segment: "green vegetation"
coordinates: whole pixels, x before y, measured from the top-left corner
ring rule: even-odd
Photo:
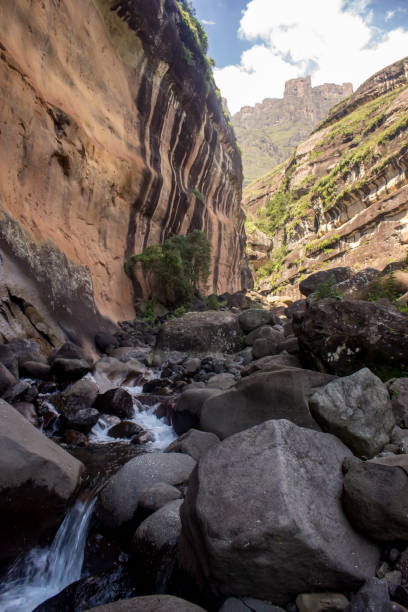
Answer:
[[[151,245],[142,253],[131,257],[125,264],[125,269],[129,274],[139,262],[140,263],[150,290],[151,299],[169,306],[185,306],[191,302],[195,290],[205,285],[209,277],[211,257],[211,251],[210,244],[203,232],[196,230],[186,236],[176,235],[159,245]]]
[[[334,235],[322,240],[321,239],[317,239],[313,241],[306,245],[305,251],[307,256],[316,255],[321,252],[330,249],[339,242],[340,238],[340,234],[334,234]]]
[[[208,37],[202,25],[196,17],[196,12],[190,0],[177,0],[176,2],[183,20],[187,26],[196,44],[199,48],[204,56],[206,56],[208,48]]]
[[[281,270],[282,264],[284,259],[289,252],[285,244],[281,248],[275,249],[272,252],[269,261],[259,268],[257,270],[256,275],[258,280],[271,276],[271,283],[273,284],[275,280],[278,276]]]
[[[199,200],[204,203],[205,201],[205,197],[203,194],[203,193],[196,189],[192,189],[192,192],[195,197]]]
[[[317,301],[328,298],[334,298],[341,299],[342,295],[339,291],[336,285],[336,280],[334,276],[335,275],[331,275],[326,282],[322,283],[318,285],[313,293],[313,296]]]

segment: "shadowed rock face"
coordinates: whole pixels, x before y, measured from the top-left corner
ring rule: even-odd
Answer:
[[[242,174],[241,163],[233,132],[207,79],[203,57],[191,67],[185,60],[186,29],[174,0],[137,1],[88,0],[78,3],[43,2],[34,4],[25,0],[18,3],[2,3],[0,10],[0,176],[0,248],[4,267],[18,267],[21,286],[29,278],[60,320],[70,322],[79,311],[87,327],[99,314],[113,321],[133,317],[132,284],[123,271],[123,262],[128,256],[175,233],[203,229],[211,241],[214,266],[210,284],[218,292],[239,290],[249,279],[244,258],[243,215],[240,208]],[[136,281],[137,292],[143,296],[144,286]]]

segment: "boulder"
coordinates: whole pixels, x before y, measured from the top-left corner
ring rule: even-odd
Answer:
[[[252,346],[256,340],[261,339],[275,339],[281,341],[283,338],[282,334],[279,330],[275,329],[270,325],[265,325],[251,331],[245,338],[245,344],[248,346]]]
[[[352,596],[350,604],[345,608],[344,612],[392,612],[393,608],[391,606],[387,585],[383,582],[375,577],[371,577],[356,594]]]
[[[241,370],[241,376],[244,377],[257,372],[263,372],[284,369],[288,367],[301,368],[301,364],[298,358],[285,352],[281,353],[282,354],[268,356],[261,358],[250,363]]]
[[[32,361],[24,361],[21,366],[21,374],[30,378],[45,380],[49,378],[51,367],[47,364],[42,362]]]
[[[226,353],[232,353],[242,349],[242,333],[238,321],[238,316],[227,311],[207,311],[203,312],[190,312],[181,317],[167,321],[162,326],[158,335],[157,348],[167,352],[174,350],[208,354],[217,352]]]
[[[98,396],[94,404],[95,406],[100,412],[117,416],[121,418],[131,418],[134,414],[134,410],[132,397],[125,389],[119,388],[113,388]]]
[[[177,543],[181,530],[180,507],[183,501],[179,499],[170,502],[155,512],[141,523],[135,532],[132,543],[132,548],[137,566],[136,574],[146,590],[155,590],[159,588],[165,588],[172,575],[175,566]]]
[[[307,370],[291,368],[268,372],[258,373],[244,378],[232,389],[219,394],[206,400],[201,408],[200,423],[200,428],[205,431],[212,432],[222,439],[271,419],[287,419],[300,426],[320,430],[320,428],[310,413],[308,403],[309,397],[320,387],[325,385],[332,379],[329,375]]]
[[[220,373],[210,377],[207,383],[207,388],[214,388],[224,390],[231,388],[235,383],[235,378],[233,374],[224,372],[225,373]]]
[[[310,275],[299,283],[299,291],[306,296],[312,295],[319,285],[326,283],[333,277],[336,284],[344,282],[350,279],[353,275],[353,271],[347,267],[336,267],[314,273]]]
[[[82,399],[84,403],[90,406],[94,403],[98,395],[98,386],[92,378],[86,376],[68,386],[61,394],[64,399],[71,397],[78,397]]]
[[[206,612],[203,608],[174,596],[166,595],[151,595],[147,596],[134,598],[123,600],[89,609],[89,612]]]
[[[121,385],[126,385],[133,386],[138,383],[146,371],[146,366],[136,359],[132,358],[124,362],[112,357],[106,356],[97,361],[93,369],[93,374],[99,388],[102,393],[110,389],[115,388]]]
[[[163,482],[157,482],[141,494],[139,500],[139,508],[149,515],[155,512],[170,502],[183,498],[182,495],[178,489],[173,486]]]
[[[315,368],[342,376],[350,374],[366,366],[374,372],[381,372],[381,378],[384,379],[401,376],[400,371],[408,369],[408,354],[406,350],[408,339],[408,317],[400,312],[390,304],[382,304],[357,300],[353,301],[349,300],[340,301],[331,299],[326,299],[313,304],[309,304],[305,312],[293,315],[293,327],[299,342],[304,361]]]
[[[58,379],[64,382],[69,381],[76,380],[86,375],[90,369],[88,362],[84,360],[67,358],[56,357],[52,362],[50,374],[55,376]]]
[[[292,336],[284,339],[282,341],[279,345],[278,348],[279,353],[285,351],[290,354],[295,355],[299,354],[300,348],[299,342],[296,337]]]
[[[398,424],[403,427],[408,428],[408,378],[398,378],[389,385],[389,390],[391,394],[392,402],[392,407],[394,415]]]
[[[91,367],[93,363],[93,359],[82,347],[71,342],[67,342],[62,345],[56,349],[51,352],[48,358],[48,362],[49,362],[51,366],[56,359],[64,359],[85,361]]]
[[[208,398],[221,392],[215,388],[205,389],[188,389],[180,395],[174,406],[172,416],[172,424],[174,429],[179,436],[185,433],[191,429],[199,426],[201,410],[204,403]]]
[[[98,332],[95,336],[95,344],[98,350],[103,353],[106,353],[111,351],[119,346],[119,343],[116,337],[112,334],[108,332]]]
[[[262,326],[269,325],[274,325],[280,323],[280,319],[275,315],[273,311],[256,308],[252,308],[244,311],[239,317],[239,324],[245,332],[250,332]]]
[[[388,465],[384,462],[363,462],[351,465],[345,476],[342,500],[345,512],[352,525],[362,533],[375,540],[389,542],[397,539],[408,540],[408,518],[407,514],[408,486],[408,456],[405,455],[406,471],[397,465]]]
[[[339,502],[343,479],[341,469],[343,458],[352,454],[335,436],[299,427],[285,420],[267,422],[230,437],[204,455],[191,476],[184,504],[181,509],[182,533],[179,544],[181,565],[201,588],[210,589],[214,595],[251,596],[285,605],[297,594],[316,590],[349,591],[374,574],[379,555],[378,548],[351,529]]]
[[[390,440],[390,435],[395,423],[388,391],[384,384],[367,367],[353,374],[333,381],[317,391],[311,396],[309,404],[311,412],[324,431],[328,431],[338,437],[359,457],[371,458],[383,449]]]
[[[7,367],[0,363],[0,395],[4,394],[12,387],[16,385],[18,381],[14,375],[9,371]]]
[[[98,513],[104,524],[111,527],[117,527],[131,520],[138,507],[141,494],[155,483],[162,482],[173,485],[177,485],[187,482],[196,462],[188,455],[176,453],[150,453],[140,455],[129,461],[115,474],[111,477],[101,493],[99,499]]]
[[[4,560],[17,555],[36,544],[40,536],[49,535],[64,515],[67,505],[78,486],[83,465],[73,457],[41,433],[10,405],[0,400],[0,559]]]
[[[73,396],[68,398],[61,412],[61,429],[73,429],[81,432],[85,434],[89,433],[92,428],[97,422],[100,416],[99,411],[90,407],[80,398]]]
[[[206,453],[209,449],[220,442],[219,438],[214,434],[193,429],[191,429],[182,435],[169,445],[163,452],[176,452],[188,454],[194,459],[198,461],[202,455]]]
[[[270,603],[252,598],[237,598],[229,597],[224,603],[218,612],[286,612],[283,608],[270,604]]]
[[[75,446],[82,446],[80,447],[88,446],[88,441],[87,437],[84,433],[75,430],[69,429],[64,432],[64,436],[66,443]]]
[[[139,425],[131,421],[122,421],[108,430],[108,435],[114,438],[132,438],[133,436],[141,434],[145,430]]]
[[[282,339],[281,335],[277,333],[277,338],[259,338],[254,341],[252,348],[253,358],[255,359],[259,359],[263,357],[271,355],[275,355],[279,353],[279,345]]]
[[[343,594],[333,593],[309,593],[299,595],[296,599],[296,605],[299,612],[340,612],[344,610],[350,602]]]
[[[188,375],[194,375],[200,369],[201,365],[201,359],[200,359],[196,357],[190,357],[184,362],[183,366],[184,372]]]

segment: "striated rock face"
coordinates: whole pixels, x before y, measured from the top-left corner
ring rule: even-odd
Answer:
[[[5,284],[26,288],[29,279],[31,290],[29,303],[44,303],[67,329],[83,326],[88,331],[101,316],[113,321],[133,317],[132,284],[123,271],[124,259],[150,244],[160,242],[174,233],[186,233],[194,229],[203,229],[212,243],[213,271],[209,286],[220,292],[238,290],[249,281],[244,254],[245,234],[240,206],[242,173],[240,157],[233,134],[214,91],[205,61],[181,16],[175,0],[93,0],[66,2],[22,2],[0,4],[0,229],[1,270]],[[143,281],[135,289],[143,296]]]
[[[261,289],[266,292],[279,288],[286,296],[299,297],[298,284],[308,274],[324,269],[346,265],[356,271],[373,268],[382,270],[391,260],[405,259],[408,240],[408,57],[379,72],[362,85],[352,96],[332,109],[328,116],[309,138],[298,146],[290,160],[283,166],[277,168],[260,182],[258,192],[245,194],[244,204],[253,215],[253,226],[264,231],[273,242],[268,274],[273,273],[272,277],[261,282]]]
[[[352,86],[349,82],[342,85],[328,84],[312,87],[310,76],[303,78],[293,79],[285,83],[284,99],[265,99],[261,104],[257,104],[253,107],[246,106],[232,117],[232,123],[235,129],[239,143],[243,151],[243,159],[245,184],[260,177],[275,165],[287,159],[296,145],[307,137],[311,130],[324,118],[331,107],[344,98],[352,94]],[[258,187],[254,186],[254,192]]]

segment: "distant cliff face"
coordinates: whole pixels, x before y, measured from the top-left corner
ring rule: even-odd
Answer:
[[[1,273],[4,281],[16,295],[30,287],[30,295],[50,310],[53,317],[68,328],[104,317],[113,321],[134,317],[131,282],[123,272],[125,258],[173,234],[203,229],[212,243],[213,269],[209,287],[219,292],[239,290],[248,281],[241,199],[242,168],[235,138],[213,88],[205,62],[175,0],[83,0],[79,2],[47,0],[40,2],[22,1],[0,3],[0,225]],[[143,278],[136,291],[143,294]]]
[[[232,117],[232,122],[236,132],[238,141],[243,151],[243,158],[245,185],[263,175],[274,166],[287,159],[296,145],[307,137],[312,129],[325,117],[330,108],[346,97],[352,94],[352,85],[348,83],[342,85],[326,84],[312,88],[310,75],[306,78],[292,79],[285,84],[284,99],[267,99],[253,107],[244,107]]]
[[[266,292],[273,291],[298,296],[298,281],[312,272],[336,266],[349,266],[357,270],[369,267],[383,269],[391,260],[406,259],[408,241],[408,57],[379,72],[363,84],[350,98],[336,106],[308,139],[297,147],[296,151],[288,162],[276,168],[252,186],[243,197],[250,219],[249,240],[261,287]],[[273,241],[273,247],[266,253],[259,253],[260,229]]]

